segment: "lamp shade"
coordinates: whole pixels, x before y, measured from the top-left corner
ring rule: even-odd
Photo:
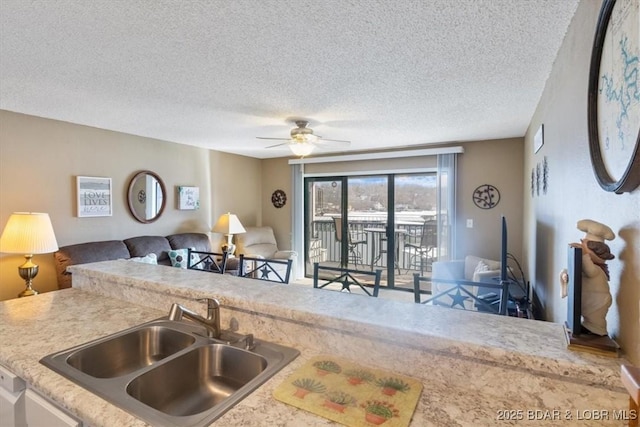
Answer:
[[[45,213],[17,212],[11,215],[0,238],[0,252],[7,253],[32,254],[41,254],[54,252],[58,250],[58,246],[49,215]]]
[[[233,234],[245,233],[246,231],[239,220],[235,214],[228,213],[220,216],[218,220],[214,226],[212,231],[228,235]]]

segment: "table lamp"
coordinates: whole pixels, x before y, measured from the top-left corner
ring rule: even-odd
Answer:
[[[38,294],[36,290],[32,288],[32,282],[38,273],[39,267],[31,261],[34,254],[39,254],[55,252],[58,248],[57,243],[49,215],[45,213],[17,212],[11,215],[0,238],[0,252],[25,254],[26,263],[18,267],[20,277],[24,279],[26,284],[26,289],[17,296],[21,297],[30,296]]]
[[[214,226],[212,231],[227,235],[227,243],[222,245],[222,250],[228,254],[228,257],[232,257],[235,250],[235,246],[232,242],[232,238],[234,234],[245,233],[246,231],[235,214],[228,213],[220,216],[218,220]]]

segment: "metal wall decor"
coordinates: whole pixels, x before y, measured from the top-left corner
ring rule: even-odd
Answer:
[[[549,174],[547,157],[545,156],[544,155],[542,166],[542,186],[543,194],[547,194],[547,193],[549,182],[548,183],[549,178],[548,174]]]
[[[640,96],[638,90],[638,76],[640,72],[640,31],[638,24],[640,16],[638,0],[604,0],[600,12],[593,44],[590,68],[588,91],[588,127],[591,162],[599,185],[606,191],[618,193],[631,192],[640,185]]]
[[[538,162],[531,170],[531,178],[530,189],[532,197],[536,196],[540,196],[541,192],[546,195],[548,191],[550,183],[549,176],[549,166],[547,156],[544,156],[542,162]]]
[[[286,193],[282,190],[279,189],[274,191],[271,197],[272,204],[277,208],[281,208],[285,205],[287,200]]]
[[[473,201],[476,206],[482,209],[490,209],[494,207],[499,203],[500,199],[500,193],[498,189],[494,186],[489,184],[485,184],[478,187],[474,190],[473,197]]]

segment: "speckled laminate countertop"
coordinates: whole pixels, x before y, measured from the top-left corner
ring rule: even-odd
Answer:
[[[593,424],[588,411],[601,410],[610,412],[627,408],[627,397],[619,383],[619,366],[623,359],[610,359],[566,350],[561,326],[556,324],[467,312],[285,285],[272,285],[247,279],[120,261],[73,266],[74,289],[48,293],[31,298],[0,302],[0,362],[36,388],[93,426],[146,425],[139,420],[46,368],[37,361],[45,355],[166,315],[172,301],[197,309],[196,297],[215,296],[222,302],[222,327],[236,326],[243,332],[253,332],[258,337],[298,348],[302,355],[217,421],[221,425],[263,426],[334,425],[329,421],[273,400],[272,391],[289,373],[317,354],[333,354],[365,364],[420,378],[424,388],[411,426],[492,425],[577,425],[625,425],[611,417]],[[559,418],[539,419],[551,411],[558,411]],[[515,415],[516,420],[498,420],[501,414]]]

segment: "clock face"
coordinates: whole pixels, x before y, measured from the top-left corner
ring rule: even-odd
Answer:
[[[282,208],[286,203],[287,198],[286,197],[286,193],[282,190],[275,190],[271,196],[271,200],[275,208]]]

